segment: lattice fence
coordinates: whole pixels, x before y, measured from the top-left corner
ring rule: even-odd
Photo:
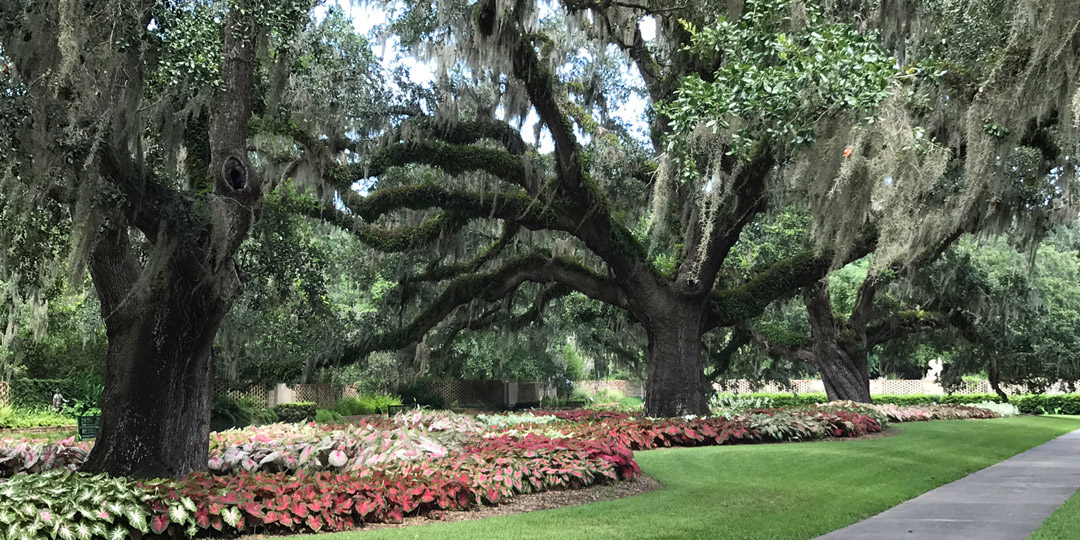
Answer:
[[[10,385],[6,382],[0,381],[0,407],[9,405],[11,402],[11,396]]]
[[[226,397],[230,397],[235,400],[245,397],[256,397],[264,403],[268,403],[267,402],[271,386],[264,383],[258,383],[250,385],[244,388],[239,388],[222,381],[215,381],[214,388],[214,398]]]
[[[427,388],[433,393],[440,396],[448,406],[452,404],[465,405],[482,404],[491,406],[502,405],[505,397],[505,383],[498,381],[437,380],[427,382]]]
[[[627,396],[640,398],[644,396],[644,382],[640,381],[618,380],[587,380],[585,381],[575,381],[573,384],[575,389],[580,389],[594,394],[603,389],[610,390],[616,390]]]
[[[296,400],[300,402],[315,402],[319,408],[331,408],[340,400],[345,396],[345,386],[341,385],[327,384],[299,384],[291,386],[295,392]]]

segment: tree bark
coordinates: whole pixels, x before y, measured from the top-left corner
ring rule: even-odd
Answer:
[[[822,280],[805,290],[804,301],[807,309],[813,343],[813,363],[820,373],[827,394],[830,400],[846,400],[869,403],[871,399],[869,388],[868,360],[863,336],[840,323],[833,314],[826,280]]]
[[[118,208],[103,208],[103,222],[90,255],[90,269],[100,302],[109,342],[101,424],[98,439],[82,471],[140,478],[174,477],[207,469],[212,373],[211,345],[223,319],[242,287],[233,256],[257,218],[262,202],[261,179],[247,156],[246,138],[251,108],[257,28],[251,6],[231,10],[223,34],[223,88],[209,131],[210,161],[208,178],[213,182],[214,193],[200,197],[195,205],[144,173],[130,155],[128,142],[119,136],[100,158],[102,171],[127,196],[131,204]],[[139,228],[152,248],[145,264],[134,254],[128,227]],[[161,197],[144,196],[148,191]]]
[[[991,387],[1001,399],[1003,403],[1009,403],[1009,399],[1008,396],[1001,387],[1000,370],[998,361],[996,356],[991,355],[989,362],[989,382]]]
[[[647,318],[644,324],[648,335],[648,357],[645,405],[646,414],[651,417],[675,417],[687,415],[705,416],[709,413],[706,397],[706,381],[702,351],[702,320],[704,316],[704,302],[666,299],[655,303],[663,306],[662,311]]]
[[[177,477],[193,471],[205,470],[207,465],[212,371],[211,346],[233,296],[211,282],[195,280],[178,269],[188,265],[179,262],[162,277],[162,285],[143,292],[132,290],[131,301],[106,316],[109,345],[107,357],[106,390],[102,404],[103,414],[99,437],[82,471],[140,478]],[[95,283],[105,278],[100,271],[92,270]]]

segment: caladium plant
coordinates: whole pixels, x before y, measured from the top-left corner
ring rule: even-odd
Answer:
[[[89,452],[89,444],[82,442],[78,442],[73,437],[52,443],[39,440],[25,439],[0,441],[0,477],[6,477],[19,473],[35,473],[55,469],[75,470],[82,464]]]

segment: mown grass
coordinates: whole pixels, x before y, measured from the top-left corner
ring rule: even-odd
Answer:
[[[1048,519],[1042,525],[1028,540],[1075,540],[1080,538],[1080,492],[1074,495]]]
[[[1080,417],[1022,417],[996,420],[933,422],[901,425],[899,435],[871,440],[672,449],[636,453],[643,470],[663,482],[662,490],[635,497],[575,507],[466,522],[301,537],[324,540],[443,539],[753,539],[809,539],[850,524],[1080,427]],[[1080,501],[1072,501],[1075,517],[1080,509]]]

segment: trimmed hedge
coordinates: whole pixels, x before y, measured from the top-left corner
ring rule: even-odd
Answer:
[[[317,411],[317,407],[316,403],[310,402],[297,402],[295,403],[287,403],[279,404],[274,407],[274,411],[277,415],[280,422],[291,423],[310,421],[316,417]]]
[[[15,379],[10,382],[11,390],[11,404],[17,408],[28,409],[51,408],[54,392],[58,389],[66,399],[72,400],[78,392],[73,382],[67,379]]]
[[[1011,402],[1017,406],[1021,413],[1026,414],[1055,414],[1080,415],[1080,394],[1047,395],[1033,395],[1025,396],[1020,399],[1012,399]]]
[[[1044,395],[1046,394],[1010,396],[1010,403],[1016,405],[1022,414],[1055,414],[1080,415],[1080,394]],[[998,403],[1002,401],[996,394],[972,394],[928,395],[924,394],[898,395],[881,394],[872,396],[874,404],[889,404],[906,406],[936,404],[975,404],[988,401]],[[774,408],[822,403],[829,401],[824,393],[787,394],[751,393],[745,395],[770,399]]]

